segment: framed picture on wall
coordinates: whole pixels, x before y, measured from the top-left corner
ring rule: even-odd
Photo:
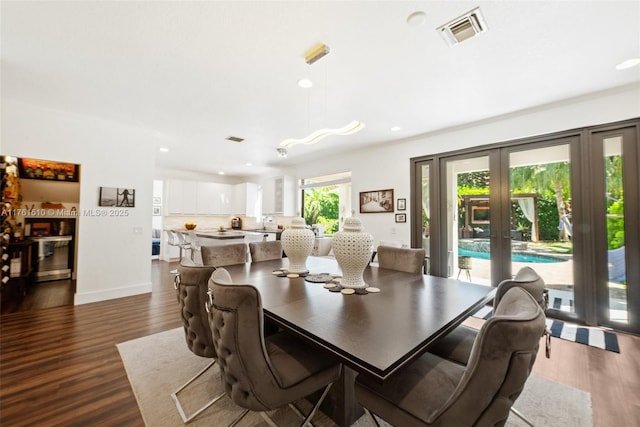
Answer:
[[[153,215],[156,216],[160,216],[161,214],[161,206],[153,206]]]
[[[394,206],[393,202],[394,198],[394,193],[393,189],[388,189],[386,190],[380,190],[361,192],[359,193],[360,197],[360,213],[394,213]]]
[[[116,207],[135,207],[135,189],[125,188],[104,187],[100,187],[99,192],[99,206]]]
[[[399,214],[395,214],[395,222],[398,223],[405,223],[406,221],[406,214],[402,213],[397,213]]]
[[[406,210],[406,199],[404,198],[401,198],[397,199],[397,209],[398,211],[402,211]]]

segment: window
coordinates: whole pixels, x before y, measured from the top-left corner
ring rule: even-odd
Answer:
[[[304,179],[303,178],[301,187],[302,191],[302,211],[307,225],[315,226],[319,234],[332,235],[339,230],[344,218],[351,215],[351,172],[337,174]]]

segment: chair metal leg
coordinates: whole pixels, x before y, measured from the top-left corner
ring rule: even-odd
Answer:
[[[324,400],[330,389],[333,383],[329,383],[324,389],[321,396],[316,403],[307,416],[305,417],[302,413],[294,404],[290,403],[289,405],[291,408],[299,417],[304,419],[300,427],[307,427],[305,426],[313,427],[313,425],[310,420],[311,420]],[[266,412],[260,412],[261,416],[269,426],[274,427],[278,427],[276,423],[272,420]],[[228,427],[231,427],[241,419],[249,411],[247,410],[232,424]]]
[[[511,406],[510,411],[513,413],[528,425],[531,427],[536,427],[528,420],[527,420],[525,416],[516,409],[512,407]]]
[[[363,407],[364,410],[371,424],[375,427],[380,427],[380,425],[377,420],[376,420],[374,415],[371,411],[366,408]]]
[[[227,427],[233,427],[249,413],[249,409],[246,409]]]
[[[278,427],[278,425],[268,416],[266,412],[260,412],[260,414],[261,416],[270,427]]]
[[[305,427],[308,424],[310,424],[310,421],[313,417],[325,398],[333,384],[334,383],[329,383],[325,388],[321,396],[301,425],[301,427]]]
[[[171,395],[175,402],[180,415],[182,419],[185,424],[191,421],[208,408],[222,398],[225,394],[224,392],[210,400],[203,406],[191,415],[187,416],[178,398],[178,394],[194,381],[198,378],[203,374],[217,362],[214,358],[212,361],[193,377],[173,393]]]

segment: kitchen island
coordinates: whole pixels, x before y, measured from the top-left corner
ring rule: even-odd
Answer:
[[[203,230],[201,231],[195,231],[196,236],[202,238],[214,239],[221,240],[240,239],[244,239],[246,232],[239,230],[227,230],[223,231],[213,230]]]

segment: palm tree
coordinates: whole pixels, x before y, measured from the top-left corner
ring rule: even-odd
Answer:
[[[307,225],[320,224],[325,225],[327,234],[331,234],[337,226],[338,223],[339,197],[337,193],[337,186],[326,186],[313,188],[305,191],[304,200],[304,217]]]
[[[560,240],[565,241],[569,241],[572,230],[568,229],[570,226],[569,217],[570,213],[568,209],[566,200],[570,199],[570,166],[568,162],[557,162],[530,166],[519,167],[511,169],[510,178],[512,191],[517,188],[519,192],[535,192],[541,194],[550,191],[554,194],[559,218],[561,219],[560,236]]]

